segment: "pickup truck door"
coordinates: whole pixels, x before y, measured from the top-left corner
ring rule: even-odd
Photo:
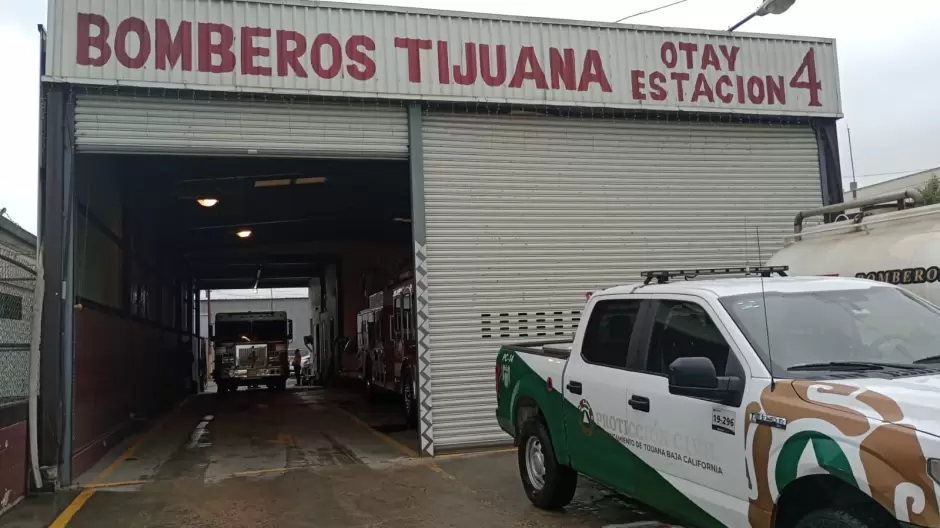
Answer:
[[[682,295],[650,296],[649,316],[643,319],[650,328],[639,333],[648,337],[647,341],[632,349],[628,362],[628,371],[621,379],[628,392],[627,418],[636,434],[631,437],[633,451],[653,468],[679,492],[703,510],[689,513],[694,524],[696,516],[707,515],[728,526],[748,526],[748,478],[745,465],[744,417],[745,405],[729,406],[669,393],[668,370],[670,363],[681,357],[707,357],[714,362],[718,376],[735,375],[749,383],[749,370],[743,368],[740,353],[714,310],[703,298]]]
[[[623,457],[616,447],[620,443],[610,435],[617,430],[626,413],[626,389],[622,380],[629,350],[635,339],[634,329],[647,302],[635,299],[596,300],[588,309],[587,322],[579,328],[564,374],[565,422],[568,450],[573,468],[626,494],[634,494],[633,480],[624,476],[632,474],[635,457]]]

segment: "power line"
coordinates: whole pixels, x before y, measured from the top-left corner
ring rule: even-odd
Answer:
[[[689,0],[679,0],[669,4],[658,7],[630,15],[617,20],[613,23],[619,23],[625,20],[664,9],[687,2]]]
[[[911,175],[925,172],[937,169],[940,169],[940,167],[931,167],[929,168],[919,169],[890,172],[880,173],[874,173],[857,175],[856,177],[857,179],[864,178],[871,178],[883,176],[900,175]],[[852,177],[844,177],[843,180],[850,180]]]

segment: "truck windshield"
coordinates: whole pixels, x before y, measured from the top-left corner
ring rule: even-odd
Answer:
[[[873,287],[862,289],[790,293],[767,292],[766,297],[766,318],[764,299],[760,293],[721,298],[721,302],[766,365],[771,365],[768,356],[768,322],[774,375],[789,377],[802,365],[836,362],[850,362],[907,365],[918,363],[940,363],[938,344],[940,340],[940,309],[900,289],[885,287]]]
[[[219,342],[238,343],[283,341],[288,339],[287,332],[288,324],[283,320],[278,321],[242,321],[217,323],[215,330],[215,341]]]

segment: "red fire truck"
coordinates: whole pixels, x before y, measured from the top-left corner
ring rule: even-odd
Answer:
[[[412,273],[406,273],[382,290],[369,296],[369,308],[359,312],[357,317],[358,329],[358,350],[357,357],[365,387],[370,398],[378,391],[391,391],[401,396],[403,411],[410,426],[416,426],[418,421],[417,398],[417,348],[415,324],[415,308],[414,281]]]

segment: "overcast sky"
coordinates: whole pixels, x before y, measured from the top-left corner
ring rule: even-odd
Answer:
[[[851,177],[846,127],[852,130],[856,172],[861,186],[940,165],[940,33],[935,28],[940,19],[940,0],[897,0],[890,2],[846,0],[798,0],[786,14],[755,19],[741,30],[837,38],[844,116],[839,126],[844,181]],[[46,9],[44,0],[0,0],[0,72],[0,208],[7,207],[9,216],[31,231],[35,230],[38,145],[38,106],[39,39],[36,24],[45,24]],[[666,0],[387,0],[386,4],[441,9],[612,22],[624,16],[673,2]],[[683,4],[631,19],[630,23],[723,30],[753,10],[759,0],[688,0]]]

